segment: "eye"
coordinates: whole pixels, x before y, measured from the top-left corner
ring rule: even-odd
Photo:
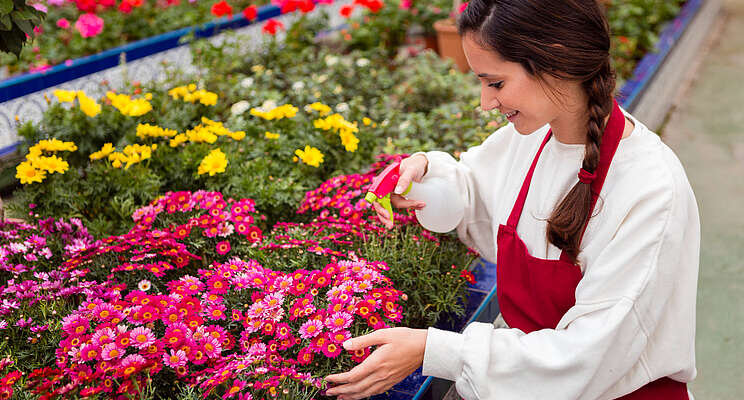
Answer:
[[[499,81],[497,82],[489,83],[488,86],[491,87],[498,89],[499,89],[503,88],[504,82],[505,81]]]

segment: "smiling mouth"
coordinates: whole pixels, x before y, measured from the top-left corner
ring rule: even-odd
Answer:
[[[504,114],[506,118],[511,118],[517,115],[520,112],[517,110],[510,112]]]

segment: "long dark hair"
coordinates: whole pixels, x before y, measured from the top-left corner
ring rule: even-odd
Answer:
[[[591,173],[596,170],[599,160],[599,150],[605,125],[604,121],[612,110],[615,85],[615,74],[610,62],[610,38],[609,27],[603,11],[596,0],[471,0],[459,18],[458,27],[460,35],[471,34],[473,39],[485,48],[497,52],[504,60],[521,64],[529,74],[541,80],[547,74],[560,79],[580,81],[588,97],[587,140],[582,168]],[[589,184],[578,182],[557,206],[548,220],[547,237],[548,241],[564,251],[575,261],[578,255],[580,242],[584,227],[591,215],[591,189]]]

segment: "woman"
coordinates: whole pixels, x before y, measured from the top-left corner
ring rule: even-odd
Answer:
[[[481,105],[484,110],[498,109],[510,121],[482,144],[463,153],[459,162],[442,152],[417,153],[402,162],[399,187],[405,188],[411,180],[425,182],[430,177],[444,178],[457,187],[465,203],[465,216],[456,229],[460,238],[497,264],[497,296],[506,328],[474,322],[461,334],[438,330],[386,329],[345,342],[348,349],[378,346],[370,357],[351,371],[326,377],[333,386],[327,393],[342,399],[357,399],[386,390],[423,364],[423,374],[455,381],[458,393],[466,399],[691,399],[685,384],[696,376],[694,350],[696,292],[699,251],[699,218],[695,199],[683,169],[673,152],[653,133],[621,109],[613,99],[615,81],[609,58],[610,42],[608,24],[595,0],[472,0],[459,19],[459,29],[469,64],[482,83]],[[424,208],[423,202],[393,197],[395,207]],[[389,216],[380,206],[376,209],[383,223],[392,228]]]

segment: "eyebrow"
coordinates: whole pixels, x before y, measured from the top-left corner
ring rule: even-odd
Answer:
[[[478,76],[476,77],[483,78],[500,79],[500,77],[496,75],[488,74],[484,73],[480,73],[476,75]]]

